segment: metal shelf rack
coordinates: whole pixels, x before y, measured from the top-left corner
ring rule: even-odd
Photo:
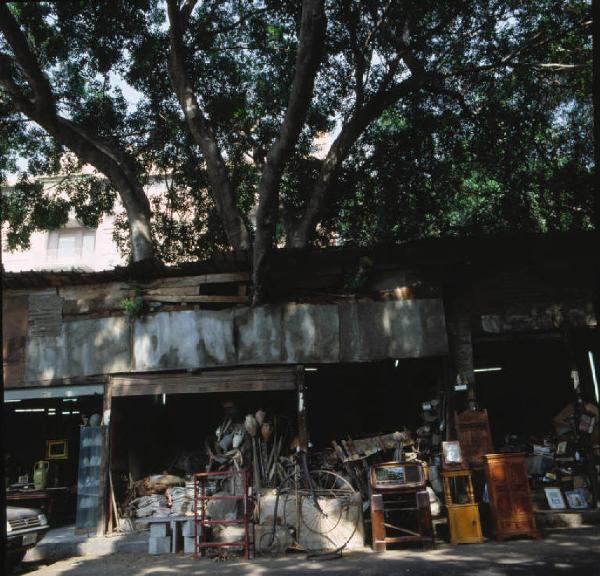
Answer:
[[[194,530],[195,556],[199,557],[202,551],[211,548],[233,547],[242,548],[245,559],[250,559],[250,551],[252,547],[252,557],[254,557],[254,542],[250,538],[251,508],[248,486],[248,473],[247,469],[199,473],[194,475]],[[214,518],[207,518],[207,507],[209,502],[219,500],[234,500],[242,502],[242,510],[241,517],[234,520],[230,520]],[[212,525],[242,525],[244,529],[244,536],[242,540],[222,542],[208,542],[206,527]],[[241,495],[217,495],[209,494],[208,483],[211,481],[229,479],[236,485],[236,478],[241,480]]]

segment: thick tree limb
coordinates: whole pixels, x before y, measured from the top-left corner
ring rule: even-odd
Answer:
[[[430,77],[420,68],[415,68],[415,72],[407,79],[387,89],[381,89],[360,109],[354,112],[332,144],[327,155],[324,160],[316,183],[313,189],[306,209],[302,217],[292,229],[292,233],[288,240],[288,245],[292,247],[302,247],[307,245],[324,210],[327,194],[333,184],[338,170],[352,147],[367,127],[389,107],[403,97],[422,88]]]
[[[5,2],[3,0],[0,4],[0,28],[12,50],[19,65],[25,77],[33,92],[33,103],[38,113],[53,113],[55,104],[50,85],[46,77],[39,66],[37,60],[31,51],[26,39],[19,26],[9,10]]]
[[[254,304],[260,303],[265,297],[265,280],[267,259],[273,244],[277,219],[278,191],[283,170],[297,143],[312,96],[315,76],[321,59],[325,37],[326,19],[322,0],[303,0],[301,22],[294,76],[290,90],[287,109],[277,138],[268,153],[258,187],[259,201],[256,220],[256,229],[253,252]]]
[[[49,81],[41,69],[19,25],[7,7],[3,0],[0,4],[0,30],[14,53],[14,61],[5,54],[0,59],[0,81],[11,98],[16,109],[46,130],[57,142],[73,151],[82,161],[93,166],[108,178],[118,191],[127,213],[131,236],[133,261],[155,260],[151,236],[150,219],[150,205],[141,185],[124,152],[113,148],[102,142],[83,128],[57,114],[56,103]],[[18,67],[22,72],[31,91],[30,97],[22,92],[12,72]]]
[[[181,7],[181,25],[182,29],[186,28],[189,22],[192,13],[197,3],[197,0],[185,0]]]
[[[366,63],[364,53],[359,45],[358,36],[358,14],[352,8],[352,4],[351,0],[343,0],[342,5],[342,12],[350,38],[350,44],[351,46],[355,80],[355,108],[360,108],[364,100],[364,78],[366,67]],[[369,38],[365,44],[365,49],[368,44]]]
[[[170,25],[169,32],[171,48],[169,62],[169,75],[187,124],[194,140],[200,148],[204,157],[211,186],[210,191],[230,244],[237,249],[249,249],[250,241],[248,230],[236,203],[236,197],[230,181],[228,171],[221,153],[214,133],[207,118],[201,108],[188,76],[185,60],[185,49],[183,38],[182,18],[177,0],[167,0],[167,8]]]

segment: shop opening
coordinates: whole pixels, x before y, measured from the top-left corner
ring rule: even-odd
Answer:
[[[47,514],[51,528],[74,523],[76,515],[78,471],[81,427],[93,417],[99,426],[102,409],[102,394],[66,397],[5,399],[4,412],[6,427],[12,433],[5,435],[5,481],[8,505],[42,509]]]

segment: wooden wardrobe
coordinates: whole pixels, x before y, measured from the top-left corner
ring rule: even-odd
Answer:
[[[505,539],[519,535],[526,535],[534,538],[538,536],[534,515],[525,460],[525,454],[520,453],[512,454],[489,454],[484,456],[486,477],[487,481],[494,535],[498,539]]]

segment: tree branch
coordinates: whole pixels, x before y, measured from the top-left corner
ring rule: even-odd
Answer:
[[[455,90],[434,81],[423,86],[425,90],[432,93],[448,96],[456,100],[460,106],[464,114],[468,117],[473,117],[473,112],[466,102],[464,94],[458,90]]]
[[[7,6],[5,0],[0,1],[0,30],[6,39],[12,50],[16,60],[33,92],[33,103],[38,113],[46,112],[53,113],[55,109],[55,103],[49,82],[39,66],[37,60],[31,51],[27,41],[20,28]]]
[[[324,210],[327,195],[333,184],[338,170],[352,147],[368,126],[388,108],[401,98],[422,88],[430,78],[421,68],[407,79],[389,88],[381,86],[377,93],[366,103],[362,109],[355,111],[332,144],[322,164],[321,169],[305,211],[301,218],[292,229],[292,233],[288,240],[288,244],[292,247],[303,247],[308,243]]]
[[[364,55],[359,46],[358,37],[358,21],[357,23],[358,15],[352,9],[352,5],[351,0],[344,0],[342,3],[342,13],[345,19],[346,26],[348,29],[353,58],[355,81],[355,95],[356,93],[355,107],[360,109],[364,100],[364,87],[366,64]],[[364,44],[366,49],[367,43]]]
[[[230,25],[215,29],[216,30],[211,30],[211,34],[219,34],[228,32],[234,30],[244,22],[252,17],[268,11],[269,7],[267,6],[247,13],[240,17],[237,21]]]
[[[259,201],[256,220],[256,231],[253,256],[254,292],[254,304],[261,302],[265,295],[264,277],[267,257],[272,247],[277,219],[278,191],[284,166],[289,159],[299,138],[302,126],[312,98],[314,81],[321,58],[325,38],[326,22],[323,0],[303,0],[301,22],[294,76],[290,90],[287,109],[277,138],[268,154],[258,187]]]
[[[42,127],[58,142],[75,153],[80,160],[93,166],[108,178],[118,191],[126,210],[131,234],[133,261],[154,260],[154,253],[151,236],[150,221],[150,206],[147,198],[123,151],[114,150],[81,127],[57,114],[56,103],[49,81],[41,69],[19,25],[7,7],[3,0],[0,4],[0,30],[14,53],[15,61],[3,54],[0,60],[0,80],[10,96],[15,108]],[[16,64],[21,69],[32,93],[32,99],[23,95],[14,78],[13,72]]]
[[[185,0],[181,8],[181,26],[184,31],[187,27],[193,10],[197,3],[197,0]]]
[[[206,162],[208,176],[211,184],[210,191],[231,246],[237,249],[247,249],[250,243],[248,231],[236,203],[235,195],[230,182],[228,171],[221,153],[214,133],[207,118],[201,108],[188,76],[185,60],[185,48],[183,40],[182,19],[177,0],[167,0],[167,8],[169,21],[170,53],[168,68],[172,85],[180,104],[187,124],[194,140],[200,148]]]
[[[14,62],[6,54],[0,53],[0,83],[9,94],[17,110],[25,114],[30,113],[35,110],[35,106],[31,100],[23,94],[22,90],[15,79],[14,74]]]
[[[392,3],[392,0],[389,0],[387,4],[383,7],[382,13],[380,17],[375,20],[375,25],[369,33],[365,41],[364,45],[365,49],[368,47],[378,31],[381,27],[385,19],[385,15],[387,11]]]

